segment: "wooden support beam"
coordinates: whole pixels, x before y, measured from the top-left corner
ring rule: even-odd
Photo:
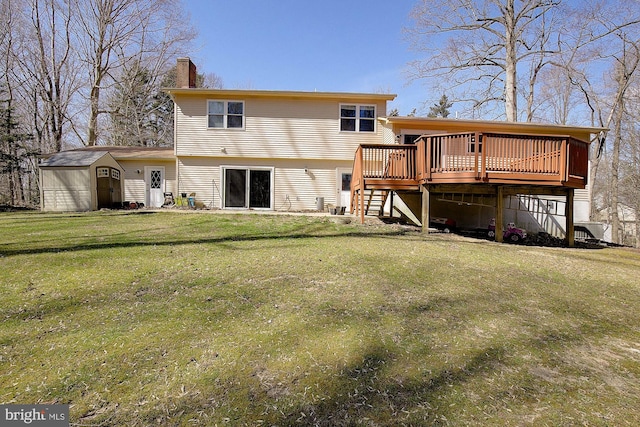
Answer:
[[[365,215],[364,200],[364,195],[365,187],[364,184],[360,190],[359,205],[360,212],[359,210],[360,216],[361,224],[364,224]]]
[[[503,193],[505,196],[520,195],[535,195],[558,196],[563,196],[567,195],[565,187],[558,187],[535,185],[516,185],[512,186],[511,185],[507,186],[503,186]]]
[[[456,193],[482,195],[496,195],[497,184],[427,184],[431,193]],[[500,185],[503,189],[503,195],[507,196],[512,195],[526,194],[535,195],[560,196],[566,196],[567,187],[539,185]]]
[[[571,189],[567,189],[565,215],[566,213],[566,235],[567,243],[569,247],[575,247],[575,239],[574,216],[574,189],[570,188]]]
[[[422,228],[422,232],[427,233],[429,232],[429,199],[430,193],[428,188],[425,184],[421,186],[422,199],[421,216]]]
[[[496,186],[496,206],[495,229],[495,241],[502,243],[503,241],[503,225],[504,220],[503,216],[504,208],[504,190],[502,186]]]
[[[428,184],[429,192],[436,193],[453,193],[474,194],[478,194],[495,195],[495,187],[491,185],[485,184]]]

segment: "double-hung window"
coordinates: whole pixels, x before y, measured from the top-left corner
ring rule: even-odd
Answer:
[[[375,119],[376,115],[375,110],[375,105],[340,104],[340,130],[350,132],[375,132]]]
[[[237,129],[244,129],[244,101],[213,100],[208,100],[208,128],[214,128]]]

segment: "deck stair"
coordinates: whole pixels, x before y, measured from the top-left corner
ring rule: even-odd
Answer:
[[[384,190],[376,189],[370,189],[365,196],[365,215],[384,216],[384,208],[389,192]]]

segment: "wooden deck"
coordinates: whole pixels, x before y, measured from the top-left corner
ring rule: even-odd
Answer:
[[[415,145],[384,144],[362,145],[356,150],[351,185],[351,211],[360,214],[362,221],[370,209],[374,193],[382,194],[382,205],[387,193],[393,191],[420,191],[422,187],[427,187],[446,184],[478,184],[528,186],[575,189],[585,188],[587,183],[589,143],[566,135],[530,135],[480,132],[423,135]]]

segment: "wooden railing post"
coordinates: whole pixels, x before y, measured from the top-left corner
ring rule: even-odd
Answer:
[[[480,133],[480,138],[482,138],[482,142],[483,146],[481,160],[481,179],[484,180],[486,176],[487,162],[489,158],[489,153],[492,148],[490,145],[490,141],[491,139]]]
[[[431,165],[432,163],[431,158],[433,154],[432,151],[433,140],[431,136],[424,138],[424,150],[425,156],[424,160],[425,162],[424,167],[425,177],[426,181],[431,179]]]
[[[360,147],[359,154],[359,158],[358,160],[361,166],[360,169],[360,174],[359,178],[360,182],[360,186],[359,208],[361,223],[364,224],[364,194],[365,188],[364,175],[363,152],[364,148]]]
[[[425,160],[425,154],[424,147],[425,145],[424,138],[420,138],[418,141],[416,151],[416,160],[415,165],[416,169],[415,171],[417,180],[421,180],[424,178],[425,168],[424,162]]]
[[[354,164],[352,172],[352,179],[350,185],[350,207],[351,205],[350,213],[355,213],[357,208],[356,203],[357,201],[355,197],[356,193],[357,187],[360,183],[360,177],[362,174],[362,158],[361,154],[362,148],[360,145],[356,150],[354,158]]]
[[[569,157],[568,154],[569,146],[567,137],[562,139],[560,154],[560,178],[562,182],[567,182],[569,177],[568,176],[569,167],[568,166]]]

